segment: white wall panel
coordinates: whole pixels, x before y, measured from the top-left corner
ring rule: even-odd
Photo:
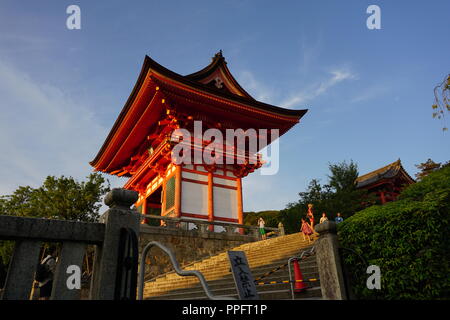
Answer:
[[[188,182],[182,180],[181,204],[181,211],[183,212],[197,214],[203,214],[208,215],[208,190],[207,185]]]
[[[200,181],[207,182],[208,180],[208,176],[203,174],[199,174],[195,173],[187,172],[182,171],[182,177],[185,178]]]
[[[213,177],[213,183],[215,183],[229,186],[236,187],[237,187],[236,181],[228,179],[219,178],[215,177]]]
[[[232,172],[233,171],[228,171],[227,170],[226,175],[233,178],[237,178],[236,177]]]
[[[236,190],[225,188],[217,187],[213,187],[214,212],[214,216],[221,217],[237,219],[238,218],[237,207],[237,199]]]

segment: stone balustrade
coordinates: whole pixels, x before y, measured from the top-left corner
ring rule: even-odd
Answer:
[[[222,227],[225,231],[221,231],[229,234],[242,234],[247,235],[253,237],[259,237],[259,228],[256,226],[252,226],[226,222],[202,220],[185,218],[184,217],[180,218],[171,217],[154,215],[142,215],[142,219],[146,218],[147,219],[158,220],[162,222],[160,227],[173,228],[181,228],[179,229],[198,231],[201,233],[205,233],[214,232],[210,226]],[[284,234],[282,233],[279,228],[265,227],[266,232],[272,232],[276,236]]]
[[[116,280],[116,276],[118,261],[118,250],[121,232],[123,228],[132,229],[138,235],[140,217],[135,210],[129,208],[137,200],[138,196],[136,192],[122,189],[114,189],[105,196],[105,203],[110,207],[101,217],[101,223],[90,223],[75,221],[9,216],[0,215],[0,240],[15,240],[15,248],[9,266],[3,291],[0,298],[4,300],[26,300],[30,299],[37,264],[39,263],[43,242],[59,243],[61,248],[58,258],[53,279],[52,293],[50,299],[55,300],[71,300],[80,299],[81,289],[68,288],[67,282],[69,275],[67,271],[69,266],[77,266],[81,269],[87,245],[95,245],[96,253],[90,288],[90,299],[115,299],[114,293],[120,284]]]

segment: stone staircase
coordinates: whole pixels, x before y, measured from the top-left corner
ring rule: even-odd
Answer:
[[[309,249],[314,244],[303,241],[301,233],[297,233],[280,237],[244,244],[231,250],[244,251],[254,278],[258,280],[263,275],[287,263],[288,259],[293,256],[299,255],[301,251]],[[173,272],[169,272],[145,283],[144,292],[144,299],[183,300],[198,300],[207,299],[201,285],[196,277],[182,277]],[[218,296],[228,296],[238,298],[236,289],[230,269],[227,253],[223,252],[219,254],[181,268],[188,270],[197,270],[203,273],[207,281],[212,294]],[[260,280],[265,285],[256,285],[260,299],[267,300],[292,299],[290,283],[281,283],[290,279],[287,265]],[[317,281],[307,282],[308,289],[301,293],[295,294],[295,299],[321,299],[321,293],[319,277],[314,254],[300,262],[300,266],[304,280],[315,279]]]

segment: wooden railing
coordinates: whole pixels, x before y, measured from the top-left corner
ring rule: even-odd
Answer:
[[[77,266],[81,269],[87,245],[96,245],[96,251],[89,295],[90,299],[113,299],[118,285],[116,278],[118,259],[118,251],[121,229],[126,228],[139,232],[139,215],[129,207],[137,200],[137,192],[120,189],[113,189],[105,198],[105,203],[110,207],[102,217],[102,223],[90,223],[37,218],[30,218],[11,216],[0,216],[0,240],[15,240],[15,246],[8,270],[1,298],[5,300],[29,300],[32,289],[36,268],[40,258],[40,252],[44,242],[53,242],[61,244],[61,250],[57,260],[56,268],[53,278],[53,283],[51,299],[61,299],[68,300],[79,299],[81,290],[68,288],[67,279],[71,274],[67,272],[69,265]]]

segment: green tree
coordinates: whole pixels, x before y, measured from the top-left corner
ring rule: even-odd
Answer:
[[[109,181],[105,180],[100,173],[92,173],[87,177],[86,181],[77,182],[74,178],[62,176],[58,178],[53,176],[48,176],[40,187],[34,188],[27,186],[21,186],[16,189],[13,194],[0,197],[0,215],[11,215],[23,217],[35,217],[55,219],[94,222],[98,221],[101,204],[101,199],[110,189]],[[13,249],[13,242],[9,241],[0,241],[0,264],[4,265],[0,267],[0,288],[4,280],[4,273],[2,278],[2,269],[5,270],[9,262]]]
[[[280,220],[279,215],[279,211],[277,210],[266,210],[268,211],[250,212],[244,212],[244,224],[246,225],[257,226],[257,222],[259,217],[261,217],[264,219],[266,228],[267,227],[277,227]]]
[[[289,203],[286,207],[286,208],[280,211],[279,215],[280,219],[284,226],[285,232],[286,234],[290,234],[295,233],[300,231],[300,221],[302,214],[302,210],[301,212],[300,208],[298,201],[297,203]]]
[[[98,221],[101,197],[110,190],[109,182],[105,181],[102,175],[98,173],[93,173],[88,176],[86,181],[78,182],[74,178],[62,176],[58,178],[53,176],[48,176],[40,187],[34,188],[27,186],[21,186],[11,195],[2,196],[0,199],[0,215],[11,215],[27,217],[41,217],[45,218],[69,220],[92,222]]]
[[[326,213],[329,219],[333,219],[339,212],[346,218],[352,215],[363,208],[363,201],[371,203],[373,198],[369,197],[366,190],[357,190],[355,181],[358,176],[357,164],[352,161],[348,162],[344,161],[336,164],[329,164],[329,168],[328,183],[322,185],[318,179],[312,179],[307,187],[306,191],[298,193],[300,198],[297,202],[288,204],[284,210],[281,210],[279,216],[285,227],[287,233],[299,232],[301,218],[306,216],[308,209],[308,204],[313,204],[313,212],[315,220],[319,221],[323,212]]]
[[[337,192],[346,191],[355,189],[355,182],[358,176],[357,164],[351,160],[349,164],[345,161],[337,164],[329,164],[329,169],[332,175],[328,175],[329,181],[329,185]]]

